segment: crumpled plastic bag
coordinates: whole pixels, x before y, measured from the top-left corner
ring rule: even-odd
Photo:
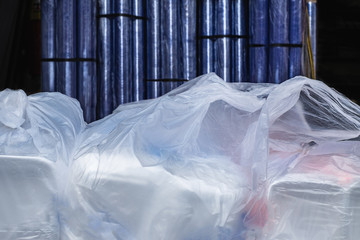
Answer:
[[[119,106],[112,115],[88,125],[74,135],[75,143],[71,145],[67,168],[54,167],[55,183],[62,182],[55,205],[58,221],[59,234],[51,239],[180,239],[297,239],[357,239],[360,235],[357,229],[359,205],[357,201],[359,166],[360,107],[319,81],[298,77],[279,84],[226,83],[214,74],[207,74],[188,82],[160,98]],[[70,119],[84,127],[84,121],[65,111],[61,118]],[[8,182],[15,181],[9,175]],[[52,127],[59,129],[56,122]],[[41,156],[45,153],[39,147]],[[52,182],[44,179],[42,183]]]
[[[6,89],[0,93],[0,239],[4,240],[11,239],[47,239],[52,240],[61,238],[61,227],[59,223],[59,207],[63,199],[63,193],[66,186],[73,153],[77,144],[76,138],[85,129],[85,124],[82,118],[82,112],[77,101],[58,93],[40,93],[27,97],[22,90],[15,91]]]

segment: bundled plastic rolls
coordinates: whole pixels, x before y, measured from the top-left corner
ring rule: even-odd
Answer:
[[[51,239],[172,239],[176,240],[191,239],[286,239],[295,240],[358,239],[360,235],[357,225],[359,221],[360,143],[360,107],[319,81],[298,77],[279,84],[227,83],[213,73],[192,80],[159,98],[119,106],[110,116],[85,126],[79,105],[75,100],[60,94],[40,94],[27,97],[23,92],[0,91],[0,190],[7,195],[0,202],[0,235],[2,239],[30,238]],[[50,144],[58,147],[49,148]]]

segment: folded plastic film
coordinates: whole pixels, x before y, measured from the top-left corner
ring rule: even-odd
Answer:
[[[11,236],[6,238],[39,236],[44,233],[50,238],[81,239],[237,239],[265,239],[283,237],[287,239],[325,239],[334,238],[357,239],[360,234],[357,227],[359,190],[358,186],[360,167],[359,161],[360,107],[319,81],[299,77],[277,84],[228,83],[212,73],[197,78],[158,98],[119,106],[110,116],[86,125],[77,101],[59,93],[41,93],[27,97],[22,91],[0,91],[0,150],[2,165],[0,186],[6,191],[6,207],[0,203],[0,210],[6,218],[0,218],[1,234],[10,233],[5,229],[19,229]],[[24,212],[10,211],[8,206],[24,198],[31,193]],[[35,210],[37,214],[33,225],[22,225],[22,219],[32,218]],[[7,173],[17,168],[18,176]],[[45,219],[50,220],[50,225],[42,225]],[[28,189],[37,189],[37,195]],[[23,184],[17,189],[16,184]]]

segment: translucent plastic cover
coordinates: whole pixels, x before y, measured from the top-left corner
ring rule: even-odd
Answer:
[[[60,165],[53,161],[48,148],[38,148],[37,154],[23,148],[16,151],[0,153],[7,155],[0,158],[0,191],[7,194],[0,203],[0,225],[0,234],[8,233],[10,228],[18,229],[14,235],[0,235],[4,239],[25,239],[24,232],[52,232],[48,238],[37,235],[39,239],[137,239],[142,240],[175,239],[247,239],[317,239],[359,239],[360,206],[359,163],[360,108],[345,97],[318,81],[300,77],[289,80],[279,85],[243,83],[226,83],[214,74],[208,74],[197,78],[159,98],[119,106],[110,116],[86,126],[78,111],[79,107],[61,109],[62,103],[72,107],[72,99],[59,94],[26,96],[21,93],[10,101],[6,91],[0,93],[1,129],[1,146],[16,146],[8,136],[9,132],[23,128],[33,112],[39,120],[37,126],[57,132],[62,151],[52,152],[69,164]],[[32,203],[36,206],[46,206],[46,215],[37,216],[31,208]],[[24,99],[22,108],[14,108],[14,99]],[[30,108],[36,103],[52,107],[35,112],[39,108]],[[46,99],[51,96],[59,103],[51,105]],[[31,196],[29,204],[17,199],[26,199]],[[34,135],[33,139],[41,140],[43,135]],[[24,225],[21,219],[27,219],[30,224]],[[46,218],[51,224],[42,225]],[[31,175],[32,168],[40,170]],[[26,180],[29,173],[34,180]],[[58,123],[53,119],[64,119]],[[18,164],[19,160],[28,164]]]

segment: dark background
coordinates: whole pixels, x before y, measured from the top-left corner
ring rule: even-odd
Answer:
[[[344,0],[340,1],[330,0],[318,0],[318,26],[317,79],[321,80],[358,103],[360,102],[360,0]],[[41,51],[40,43],[41,39],[40,34],[40,20],[36,16],[37,7],[36,0],[0,0],[0,90],[6,88],[23,89],[28,93],[33,93],[40,90],[40,55]]]

